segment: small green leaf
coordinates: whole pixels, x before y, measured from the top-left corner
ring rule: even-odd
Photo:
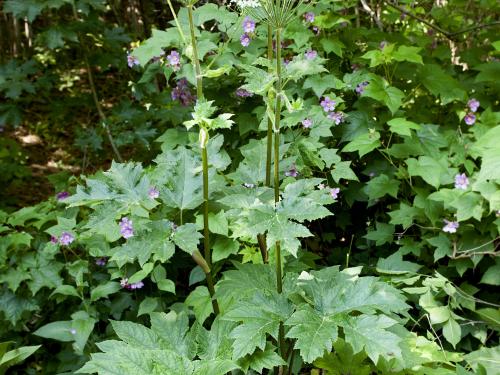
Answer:
[[[102,284],[91,290],[91,301],[93,302],[101,298],[106,297],[111,294],[113,294],[117,292],[121,289],[121,285],[117,282],[109,281],[108,283]]]
[[[443,329],[443,335],[448,342],[455,348],[456,346],[459,342],[461,338],[461,328],[459,324],[452,318],[450,316],[450,319],[444,324]]]

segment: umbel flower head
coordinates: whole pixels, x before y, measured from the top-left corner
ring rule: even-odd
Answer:
[[[283,28],[295,18],[298,16],[296,10],[304,4],[304,0],[232,0],[232,2],[238,6],[242,11],[250,16],[257,21],[266,22],[279,29]]]

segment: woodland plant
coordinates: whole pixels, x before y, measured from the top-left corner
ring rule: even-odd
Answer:
[[[148,110],[168,114],[168,127],[158,139],[161,150],[150,165],[113,162],[107,171],[57,184],[56,197],[10,214],[0,212],[0,309],[3,322],[0,333],[25,346],[21,360],[36,350],[58,351],[55,359],[44,365],[43,373],[152,374],[316,374],[467,374],[496,375],[499,368],[498,252],[500,223],[499,171],[500,114],[496,98],[499,88],[492,77],[497,61],[483,63],[468,55],[463,58],[475,67],[474,73],[457,71],[445,53],[445,45],[431,49],[433,41],[418,18],[400,19],[394,8],[384,16],[403,31],[399,34],[352,26],[361,20],[354,4],[323,1],[313,4],[287,0],[236,1],[236,10],[210,3],[187,2],[178,10],[168,1],[173,20],[166,30],[153,29],[151,36],[123,55],[123,62],[143,76],[130,86],[136,94],[149,87],[151,93],[140,100]],[[500,45],[485,44],[480,53],[497,56]]]

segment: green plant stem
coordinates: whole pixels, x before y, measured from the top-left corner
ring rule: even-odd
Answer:
[[[186,43],[186,39],[184,34],[181,28],[175,11],[171,2],[171,0],[167,0],[168,5],[172,14],[175,23],[180,35],[183,42]]]
[[[204,202],[203,206],[204,236],[204,257],[207,264],[211,269],[210,235],[209,233],[208,210],[209,197],[208,172],[208,156],[207,149],[203,145],[202,150],[203,181],[203,198]],[[215,292],[213,280],[211,271],[209,270],[206,274],[207,285],[211,298],[214,312],[217,316],[220,312],[217,300],[214,298]]]
[[[268,119],[267,136],[267,147],[266,170],[266,174],[265,185],[270,187],[271,183],[271,170],[272,148],[272,140],[273,136],[272,121],[269,117]],[[273,57],[272,34],[272,28],[270,24],[268,24],[268,31],[267,29],[268,37],[267,56],[269,61],[272,61]]]
[[[279,202],[280,198],[279,191],[280,186],[279,179],[279,163],[280,157],[279,153],[280,139],[281,98],[282,83],[281,76],[281,29],[277,28],[276,31],[276,72],[277,76],[276,89],[275,120],[274,125],[274,189],[275,207]],[[278,293],[282,294],[282,275],[281,252],[280,242],[278,240],[275,244],[276,266],[277,288]],[[283,323],[280,323],[278,340],[279,350],[282,356],[284,355],[285,347],[284,330]]]
[[[273,127],[272,120],[268,117],[267,128],[267,139],[266,137],[267,144],[266,163],[266,167],[265,186],[271,186],[271,165],[273,146]],[[269,256],[266,242],[266,238],[265,234],[258,235],[258,242],[264,264],[267,264],[269,259],[268,258]],[[267,43],[268,41],[267,50],[267,54],[268,60],[272,62],[273,56],[272,33],[272,28],[270,24],[268,24],[267,31]]]
[[[188,11],[188,15],[190,27],[191,42],[193,57],[193,61],[195,69],[197,94],[198,99],[203,99],[203,89],[201,69],[199,60],[198,55],[197,45],[195,37],[195,28],[193,18],[193,9],[191,4],[187,6]]]
[[[209,236],[208,210],[209,194],[208,169],[208,153],[205,144],[201,145],[202,150],[203,184],[203,198],[204,202],[203,207],[203,215],[204,227],[203,231],[204,235],[204,255],[205,261],[210,269],[211,269],[210,234]],[[196,80],[197,96],[198,100],[204,99],[200,63],[198,57],[197,45],[195,35],[195,27],[193,19],[193,14],[192,3],[187,5],[190,29],[191,41],[193,52],[193,56],[192,58],[196,74]],[[213,308],[215,314],[218,315],[220,311],[217,300],[214,298],[215,293],[214,284],[211,270],[205,273],[207,282],[207,286],[210,294]]]

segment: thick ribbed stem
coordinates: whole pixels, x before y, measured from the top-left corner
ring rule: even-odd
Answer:
[[[277,28],[276,31],[276,73],[277,75],[276,90],[275,121],[274,126],[274,189],[275,207],[279,202],[280,198],[279,191],[280,184],[279,177],[279,163],[280,157],[279,153],[280,139],[281,98],[282,83],[281,76],[281,29]],[[278,240],[275,244],[276,266],[277,288],[278,293],[282,294],[282,275],[281,252],[280,243]],[[285,350],[284,330],[283,323],[280,323],[278,340],[279,350],[282,356],[284,356]]]

